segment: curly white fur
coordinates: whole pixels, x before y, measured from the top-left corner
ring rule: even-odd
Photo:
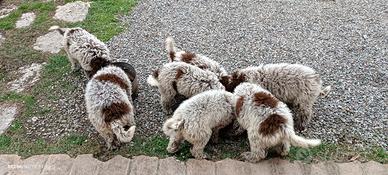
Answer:
[[[255,67],[250,67],[239,70],[232,74],[231,79],[228,85],[225,85],[228,91],[232,91],[240,82],[249,82],[258,84],[269,91],[282,101],[291,106],[295,113],[295,125],[297,129],[302,130],[305,128],[311,119],[313,114],[312,109],[314,103],[319,95],[326,95],[330,90],[330,86],[326,87],[322,90],[322,82],[318,73],[309,67],[297,64],[291,64],[283,63],[281,64],[268,64]]]
[[[207,90],[215,89],[219,89],[224,90],[224,86],[220,82],[215,74],[209,71],[203,70],[195,66],[190,65],[183,62],[173,62],[164,65],[164,66],[153,74],[148,77],[147,82],[152,86],[157,86],[161,95],[161,103],[165,111],[169,114],[173,113],[172,109],[173,101],[176,95],[182,95],[188,98]]]
[[[221,80],[223,76],[227,76],[227,73],[225,69],[217,62],[201,54],[195,54],[185,51],[180,50],[175,46],[175,42],[173,38],[169,36],[166,40],[166,49],[169,55],[169,61],[171,62],[176,61],[185,62],[189,64],[194,65],[202,69],[211,71],[212,72],[216,74],[219,78]]]
[[[91,61],[95,58],[99,58],[108,61],[113,61],[110,56],[109,50],[105,44],[96,37],[85,30],[79,27],[75,28],[61,28],[57,26],[53,26],[48,30],[52,31],[56,30],[64,36],[64,40],[63,41],[64,45],[64,49],[66,52],[69,60],[71,64],[71,70],[75,70],[77,65],[82,66],[80,67],[86,71],[84,73],[91,74],[87,72],[93,71],[96,72],[91,65]]]
[[[122,142],[129,142],[132,140],[135,130],[134,109],[131,98],[127,97],[131,95],[131,83],[128,77],[122,69],[114,66],[108,66],[98,71],[88,83],[86,87],[85,94],[86,107],[89,119],[100,135],[104,138],[109,149],[119,145]]]
[[[211,137],[213,132],[215,139],[218,137],[218,131],[230,123],[235,119],[234,105],[236,100],[235,96],[231,93],[221,90],[210,90],[196,95],[185,101],[180,105],[174,113],[173,116],[166,121],[163,126],[163,131],[169,138],[169,143],[167,149],[168,152],[173,153],[177,151],[181,142],[185,140],[192,144],[191,153],[196,159],[201,159],[206,157],[203,150]]]
[[[276,147],[278,152],[282,155],[287,155],[290,147],[290,145],[307,148],[308,147],[316,146],[320,144],[320,140],[316,139],[306,139],[296,135],[294,131],[292,114],[285,104],[277,99],[268,91],[255,84],[247,83],[243,83],[235,89],[234,94],[239,97],[236,103],[237,120],[242,127],[247,130],[251,151],[243,153],[242,157],[248,161],[255,162],[265,158],[268,149],[272,147]]]

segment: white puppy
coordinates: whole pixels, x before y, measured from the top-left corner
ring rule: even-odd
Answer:
[[[166,121],[163,126],[163,131],[169,138],[169,143],[167,149],[168,152],[173,153],[177,151],[181,142],[185,140],[192,144],[191,153],[196,159],[201,159],[206,157],[203,151],[213,133],[216,139],[218,136],[218,131],[230,123],[235,119],[235,105],[236,99],[234,95],[228,92],[221,90],[210,90],[196,95],[185,101],[180,105],[174,113],[173,116]]]

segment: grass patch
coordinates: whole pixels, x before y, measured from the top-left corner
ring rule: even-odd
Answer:
[[[109,39],[123,31],[122,24],[119,24],[119,16],[127,14],[130,10],[130,9],[136,5],[136,0],[117,0],[113,1],[101,0],[95,0],[91,2],[91,7],[88,15],[84,21],[80,23],[71,24],[70,26],[79,26],[83,28],[97,36],[100,40],[104,41],[108,41]]]
[[[41,18],[41,16],[46,15],[50,12],[55,10],[55,3],[53,2],[34,2],[29,1],[31,2],[23,2],[23,3],[19,5],[18,9],[14,10],[10,15],[0,20],[0,29],[5,30],[7,30],[14,29],[16,25],[16,21],[21,17],[23,13],[32,12],[38,13],[37,14],[37,18]]]

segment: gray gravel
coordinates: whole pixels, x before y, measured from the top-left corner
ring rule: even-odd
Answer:
[[[160,127],[167,116],[162,113],[157,90],[148,86],[145,81],[151,70],[167,62],[167,55],[164,50],[164,39],[169,35],[174,36],[179,47],[206,55],[222,63],[230,72],[234,69],[262,63],[277,63],[282,62],[301,63],[317,70],[322,76],[325,85],[332,85],[333,89],[328,97],[320,99],[315,106],[315,116],[304,135],[319,138],[330,142],[351,144],[362,147],[374,145],[379,145],[387,148],[388,123],[387,96],[388,64],[387,48],[388,44],[388,4],[386,0],[338,0],[334,1],[324,0],[319,1],[297,0],[261,0],[219,0],[193,1],[181,0],[172,2],[157,0],[142,0],[130,15],[123,19],[125,23],[130,23],[127,31],[109,41],[109,46],[115,57],[128,60],[136,67],[140,77],[141,88],[136,104],[137,111],[136,118],[138,125],[138,134],[146,136],[161,132]]]

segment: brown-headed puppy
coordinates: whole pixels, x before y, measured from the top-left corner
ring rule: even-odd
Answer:
[[[224,86],[220,82],[215,74],[209,71],[201,69],[195,66],[182,62],[173,62],[164,65],[158,70],[148,77],[147,82],[152,86],[157,86],[159,90],[161,97],[161,103],[163,108],[167,114],[172,114],[173,110],[172,108],[174,99],[176,95],[181,95],[187,98],[191,97],[202,92],[213,89],[217,89],[224,90]]]
[[[187,51],[183,51],[176,48],[174,39],[172,37],[168,37],[166,40],[166,49],[169,55],[169,60],[170,62],[177,61],[184,62],[198,67],[202,69],[211,71],[211,72],[215,73],[220,80],[228,75],[225,69],[217,62],[201,54],[195,54]]]

